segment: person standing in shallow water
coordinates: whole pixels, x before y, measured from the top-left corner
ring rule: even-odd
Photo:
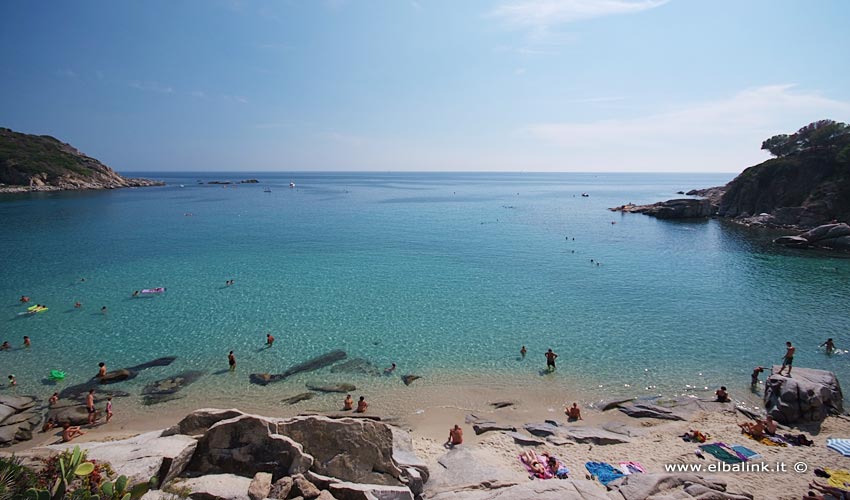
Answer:
[[[553,352],[551,348],[545,353],[547,360],[547,371],[554,371],[556,368],[555,361],[558,356],[557,354]]]
[[[527,351],[526,346],[523,345],[520,350],[521,358],[524,359],[527,353]]]
[[[826,354],[831,354],[835,351],[835,346],[832,338],[828,338],[825,342],[820,345],[819,347],[825,347],[825,350]]]
[[[759,366],[757,367],[756,367],[751,375],[751,386],[756,387],[759,383],[759,375],[764,371],[764,367]]]
[[[236,359],[234,353],[234,351],[230,351],[228,355],[228,357],[229,367],[230,371],[234,371],[236,367]]]
[[[276,338],[269,333],[267,333],[267,340],[266,344],[268,348],[272,347],[273,344]]]
[[[792,346],[792,344],[789,340],[786,344],[786,352],[783,358],[782,365],[778,373],[780,375],[782,375],[782,372],[787,365],[788,371],[787,376],[790,378],[793,360],[796,348]]]

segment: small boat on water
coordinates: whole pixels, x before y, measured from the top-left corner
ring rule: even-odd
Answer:
[[[269,193],[271,193],[271,189],[268,187],[267,186],[264,190],[264,192]]]
[[[186,187],[182,184],[180,184],[179,186],[180,188],[184,188]]]
[[[295,188],[295,183],[291,181],[289,185],[290,188]]]

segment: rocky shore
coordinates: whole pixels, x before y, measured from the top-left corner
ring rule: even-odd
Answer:
[[[52,137],[18,133],[6,128],[0,128],[0,193],[44,192],[68,190],[111,189],[130,187],[164,186],[163,182],[153,180],[136,178],[125,178],[106,165],[96,159],[84,154],[77,149]]]
[[[160,500],[179,494],[195,500],[329,499],[436,499],[485,500],[508,499],[622,500],[678,498],[745,499],[799,499],[815,476],[815,467],[848,468],[850,461],[825,447],[827,436],[850,436],[850,419],[843,415],[843,394],[834,373],[797,367],[792,378],[777,375],[775,366],[765,383],[764,409],[691,397],[625,399],[600,402],[583,411],[584,420],[570,421],[561,414],[546,414],[515,399],[501,399],[475,409],[428,407],[420,414],[386,419],[374,414],[362,419],[348,412],[330,415],[304,414],[288,417],[263,416],[234,409],[200,409],[183,416],[167,429],[133,433],[131,423],[123,429],[95,426],[71,443],[61,443],[55,431],[34,435],[36,446],[14,448],[27,464],[39,468],[42,459],[78,444],[92,460],[109,462],[117,475],[126,475],[132,484],[146,483],[153,486],[143,499]],[[752,470],[732,472],[670,469],[675,466],[696,468],[720,463],[680,436],[695,429],[710,436],[709,442],[739,443],[761,456],[752,460]],[[802,436],[814,446],[778,446],[746,438],[737,425],[770,415],[780,423],[777,435]],[[570,470],[565,479],[532,479],[517,457],[526,451],[555,456]],[[43,416],[41,404],[31,397],[0,402],[0,410],[8,408],[2,426],[9,421],[36,423]],[[591,462],[621,463],[637,462],[645,472],[617,478],[604,485],[585,468]],[[808,471],[759,472],[759,464],[805,463]],[[447,429],[457,422],[467,432],[462,445],[445,445]]]

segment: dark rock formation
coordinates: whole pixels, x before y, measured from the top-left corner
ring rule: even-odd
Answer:
[[[795,248],[820,247],[843,250],[850,250],[850,225],[843,223],[833,223],[819,226],[796,236],[783,236],[774,240],[774,243]]]
[[[309,390],[314,391],[328,393],[349,393],[356,390],[356,385],[345,383],[327,384],[323,384],[315,382],[309,382],[305,385]]]
[[[125,187],[164,185],[164,183],[143,179],[126,179],[107,166],[95,159],[85,155],[73,147],[50,136],[42,136],[19,133],[6,128],[0,128],[0,191],[11,192],[95,189],[109,189]]]
[[[481,420],[475,420],[473,423],[473,429],[476,435],[480,435],[486,432],[495,431],[505,431],[514,432],[517,430],[515,426],[504,424],[499,424],[493,421]]]
[[[409,385],[414,381],[421,378],[420,376],[408,374],[409,375],[403,375],[401,378],[405,385]]]
[[[139,371],[154,367],[167,366],[171,364],[177,357],[162,357],[154,360],[130,367],[117,370],[107,373],[107,377],[101,378],[94,377],[87,382],[68,387],[64,389],[60,392],[60,398],[65,399],[83,399],[90,389],[94,388],[97,391],[101,390],[98,386],[101,384],[110,384],[132,379],[136,377]],[[108,392],[115,397],[120,397],[116,390]],[[127,396],[126,392],[120,395]]]
[[[620,405],[618,409],[627,415],[634,418],[653,418],[669,420],[687,420],[683,416],[671,409],[666,408],[646,402],[632,402]]]
[[[265,385],[283,380],[298,373],[314,371],[331,365],[346,358],[347,354],[341,350],[334,350],[291,367],[281,374],[253,374],[249,375],[249,381],[254,384]]]
[[[834,373],[828,371],[794,367],[791,377],[772,375],[766,379],[764,397],[766,413],[782,424],[822,422],[830,413],[839,414],[843,411],[843,397],[839,383]],[[774,366],[772,373],[777,372],[779,367]]]
[[[175,399],[175,395],[180,391],[197,380],[207,372],[204,371],[190,370],[168,378],[158,380],[147,385],[141,392],[144,397],[143,402],[146,405],[150,405],[164,402],[170,400]]]
[[[303,401],[309,400],[315,397],[315,393],[311,392],[306,392],[281,400],[281,402],[286,404],[293,405]]]
[[[380,375],[380,370],[373,364],[367,360],[362,358],[355,358],[339,363],[331,367],[330,371],[333,373],[352,373],[376,376]]]
[[[610,209],[613,211],[620,211],[630,213],[641,213],[663,219],[705,218],[715,215],[718,207],[707,199],[674,199],[649,205],[635,205],[629,204]]]
[[[242,412],[236,409],[198,409],[185,417],[174,426],[162,432],[162,436],[168,436],[177,434],[181,434],[191,436],[197,436],[204,433],[215,424],[221,421],[231,419],[243,415]]]
[[[41,412],[34,408],[36,403],[35,397],[0,395],[0,446],[12,445],[16,442],[32,439],[32,432],[42,421]]]

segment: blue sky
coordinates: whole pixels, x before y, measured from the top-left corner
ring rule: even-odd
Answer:
[[[264,1],[206,0],[122,2],[0,1],[0,125],[24,132],[53,135],[122,171],[223,170],[673,171],[678,172],[737,172],[768,157],[758,149],[762,139],[826,117],[850,123],[850,1],[546,0],[368,0]]]

